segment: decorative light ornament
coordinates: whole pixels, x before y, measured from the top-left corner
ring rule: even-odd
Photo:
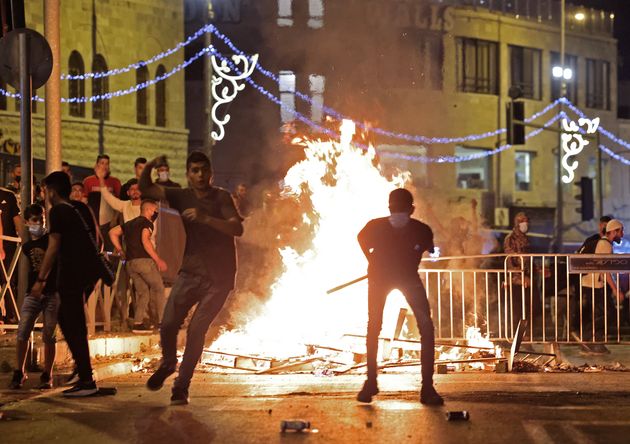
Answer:
[[[258,53],[251,57],[237,54],[231,57],[233,63],[228,66],[228,60],[222,57],[219,65],[217,58],[214,54],[211,58],[214,73],[212,77],[212,95],[214,102],[211,112],[212,121],[217,125],[218,131],[212,131],[211,136],[215,141],[219,141],[223,139],[225,135],[225,125],[229,122],[231,118],[230,114],[225,114],[222,119],[217,116],[218,107],[231,102],[236,98],[237,94],[245,88],[245,84],[239,82],[250,77],[252,74],[258,61]],[[236,69],[236,74],[231,74],[233,67],[237,67],[242,63],[244,69]],[[224,80],[227,81],[228,85],[223,85]]]
[[[562,176],[562,181],[567,184],[572,183],[575,177],[574,171],[577,169],[579,163],[575,159],[569,166],[569,158],[578,155],[589,143],[579,131],[582,126],[586,126],[586,134],[594,134],[597,130],[599,126],[600,118],[598,117],[592,120],[585,118],[580,118],[577,123],[564,118],[562,120],[563,133],[561,134],[562,148],[564,152],[561,163],[567,174]]]
[[[552,74],[554,78],[561,78],[563,75],[563,68],[560,66],[554,66],[552,69]]]

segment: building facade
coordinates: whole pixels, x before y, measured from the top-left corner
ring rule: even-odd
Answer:
[[[324,121],[326,113],[316,104],[322,104],[358,121],[395,132],[433,137],[456,137],[489,132],[506,126],[506,106],[515,87],[525,108],[525,118],[538,113],[561,96],[561,81],[552,76],[552,68],[560,64],[560,0],[503,1],[453,0],[268,0],[260,1],[236,0],[215,2],[215,22],[244,52],[259,54],[259,63],[279,77],[279,84],[256,72],[252,79],[282,100],[282,108],[248,86],[231,106],[226,138],[213,148],[218,170],[236,170],[253,183],[268,175],[280,174],[297,156],[283,146],[287,124],[297,132],[318,132],[295,120],[294,109],[318,124]],[[500,216],[529,208],[538,232],[552,234],[557,199],[559,131],[544,131],[537,136],[494,155],[457,163],[429,163],[402,159],[398,156],[456,156],[481,155],[507,144],[505,133],[451,144],[421,143],[373,134],[370,138],[382,154],[381,161],[411,171],[417,187],[452,203],[475,199],[481,202],[481,211],[491,226],[511,226],[511,217]],[[567,5],[565,65],[573,71],[566,83],[568,99],[590,117],[599,117],[604,128],[619,135],[617,112],[617,42],[612,36],[614,16],[608,12]],[[594,139],[577,158],[576,183],[584,176],[594,180],[595,218],[599,217],[598,185],[602,183],[603,214],[611,213],[630,222],[630,210],[624,202],[628,201],[629,168],[604,154],[599,159]],[[595,220],[581,222],[576,185],[562,185],[565,240],[576,243],[596,228]],[[531,122],[528,133],[551,119],[562,109],[558,106]],[[295,92],[307,93],[312,103],[301,100]],[[561,122],[557,121],[550,126],[557,130]]]
[[[73,166],[91,168],[100,152],[110,155],[112,174],[124,180],[133,177],[133,165],[135,158],[142,156],[150,159],[161,154],[168,154],[174,180],[183,181],[187,150],[187,132],[185,124],[184,73],[178,72],[165,80],[132,93],[102,101],[62,104],[62,158]],[[172,47],[184,39],[184,12],[183,1],[173,0],[75,0],[61,3],[61,71],[65,74],[77,75],[93,72],[104,72],[147,59]],[[62,80],[61,95],[66,98],[98,95],[128,89],[139,83],[149,81],[170,71],[185,60],[182,50],[154,63],[117,75],[100,78]],[[19,107],[16,100],[2,96],[0,100],[0,149],[6,154],[19,154]],[[45,144],[44,103],[34,103],[33,126],[33,156],[37,159],[45,159]],[[44,35],[44,0],[26,2],[26,25]],[[43,174],[40,162],[35,162],[36,173]],[[35,92],[45,98],[44,87]],[[15,91],[3,84],[2,88]]]

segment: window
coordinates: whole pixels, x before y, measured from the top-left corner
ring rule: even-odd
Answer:
[[[301,2],[308,2],[308,19],[307,24],[309,28],[318,29],[324,27],[324,0],[298,0]],[[293,0],[278,0],[278,13],[277,24],[281,27],[290,27],[294,25],[294,17]]]
[[[515,154],[515,191],[531,191],[532,187],[531,181],[532,173],[531,175],[532,161],[535,153],[524,151],[517,151]]]
[[[311,110],[311,119],[316,122],[321,122],[323,118],[324,95],[325,87],[325,77],[321,75],[309,75],[309,82],[312,101]]]
[[[605,110],[610,110],[610,63],[606,61],[590,59],[586,59],[586,107]]]
[[[69,67],[68,71],[70,76],[85,75],[85,70],[84,63],[82,57],[78,51],[72,51],[69,60]],[[68,93],[70,99],[77,99],[85,96],[85,83],[84,79],[72,79],[68,81],[69,95]],[[69,102],[69,112],[71,116],[78,117],[85,117],[85,102],[80,101]]]
[[[295,105],[296,77],[294,72],[290,71],[279,71],[279,84],[280,98],[282,105],[280,110],[282,123],[292,122],[295,118]]]
[[[278,17],[277,22],[278,26],[285,27],[289,27],[294,25],[293,15],[292,0],[278,0]]]
[[[323,0],[308,0],[309,8],[309,16],[308,25],[310,28],[317,29],[322,28],[324,24],[324,5]]]
[[[458,90],[464,92],[469,92],[489,94],[498,94],[498,44],[494,42],[465,38],[459,38],[457,41],[457,58],[456,62],[457,68]]]
[[[109,120],[109,100],[98,100],[93,102],[92,109],[92,118],[99,120]],[[97,96],[107,94],[109,91],[109,86],[108,77],[92,77],[92,95]],[[94,59],[92,67],[92,71],[95,73],[104,73],[108,70],[106,62],[103,56],[99,54],[97,54]]]
[[[463,162],[456,163],[457,187],[463,189],[490,189],[491,160],[488,156]],[[475,148],[468,148],[460,146],[456,146],[455,153],[456,156],[466,156],[478,154],[484,154],[488,150]]]
[[[541,51],[537,49],[514,46],[509,46],[510,56],[511,87],[520,87],[524,98],[539,100],[541,99]]]
[[[144,125],[148,124],[148,101],[147,88],[139,88],[136,93],[136,99],[137,123]],[[145,65],[136,70],[136,83],[139,85],[144,83],[149,80],[149,76],[148,69]]]
[[[566,84],[566,96],[573,104],[578,105],[578,57],[573,55],[565,55],[565,67],[570,68],[573,74],[571,80],[565,80]],[[553,77],[553,74],[551,77],[551,99],[555,100],[561,97],[561,79]],[[551,56],[551,67],[560,66],[560,54],[552,51]]]
[[[161,127],[166,127],[166,77],[156,83],[155,105],[156,121],[156,126]],[[156,71],[156,80],[162,78],[166,74],[166,70],[163,65],[159,65]]]

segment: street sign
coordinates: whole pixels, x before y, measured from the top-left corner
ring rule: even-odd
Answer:
[[[26,34],[28,39],[28,56],[30,68],[30,73],[32,81],[32,90],[36,90],[45,84],[49,77],[52,71],[52,52],[50,47],[44,36],[33,30],[26,28],[20,28],[12,31],[5,35],[0,41],[0,75],[4,81],[18,90],[20,89],[19,48],[18,42],[20,34]]]
[[[583,273],[606,272],[630,272],[630,255],[603,255],[587,255],[571,256],[569,259],[569,273]]]

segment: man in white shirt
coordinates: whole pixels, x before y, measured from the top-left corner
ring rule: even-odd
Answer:
[[[618,289],[611,273],[588,273],[581,278],[582,284],[583,325],[584,339],[589,340],[604,341],[604,326],[605,318],[604,313],[605,307],[610,312],[614,305],[614,300],[622,301],[624,296]],[[624,226],[618,219],[612,219],[607,223],[605,236],[600,239],[596,245],[595,254],[602,254],[609,255],[613,254],[613,242],[620,243],[624,233]],[[591,353],[602,354],[609,353],[608,349],[602,345],[589,347]],[[595,326],[595,337],[593,337],[593,322]],[[605,288],[606,284],[610,287],[610,292]],[[610,299],[609,293],[615,298]]]

